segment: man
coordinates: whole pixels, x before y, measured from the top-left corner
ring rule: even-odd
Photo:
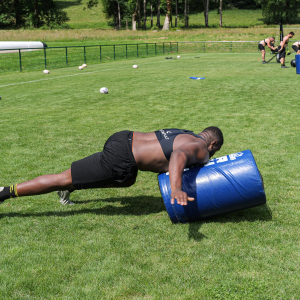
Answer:
[[[208,127],[197,135],[191,131],[175,129],[166,129],[148,133],[127,131],[123,131],[113,134],[106,142],[102,152],[96,153],[81,160],[72,163],[71,168],[59,174],[45,175],[37,177],[33,180],[10,186],[0,188],[0,203],[9,198],[44,194],[59,190],[59,194],[62,200],[69,204],[69,193],[75,190],[97,188],[110,188],[129,187],[135,183],[138,171],[148,171],[160,173],[169,171],[171,190],[171,204],[176,199],[178,204],[187,205],[187,200],[191,201],[195,199],[189,197],[182,189],[182,176],[184,168],[192,165],[205,164],[221,147],[223,143],[223,135],[221,130],[217,127]]]
[[[297,53],[295,54],[300,54],[300,41],[296,41],[292,46],[293,50]]]
[[[289,39],[293,37],[294,36],[294,32],[290,32],[287,36],[286,35],[280,43],[280,47],[279,45],[278,50],[279,57],[281,64],[281,68],[289,68],[285,66],[285,63],[286,49],[288,45],[289,41]]]
[[[274,46],[275,38],[273,37],[269,37],[271,38],[267,38],[259,42],[258,47],[262,54],[262,62],[263,64],[268,63],[265,60],[265,55],[266,51],[265,50],[265,46],[267,46],[272,50],[274,51],[278,49],[275,47]]]

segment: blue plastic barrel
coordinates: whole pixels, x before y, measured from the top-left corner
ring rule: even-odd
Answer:
[[[296,54],[298,55],[295,55],[296,67],[296,74],[300,74],[300,54]]]
[[[194,201],[189,201],[185,207],[176,203],[176,199],[174,205],[170,204],[171,190],[169,178],[169,173],[163,173],[158,175],[159,187],[168,213],[170,218],[173,223],[183,223],[200,220],[209,217],[240,210],[264,204],[266,203],[266,198],[264,190],[262,178],[250,149],[244,151],[221,157],[210,160],[206,165],[192,167],[184,170],[182,178],[182,190],[195,199]]]

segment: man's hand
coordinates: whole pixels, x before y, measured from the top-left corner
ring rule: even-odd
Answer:
[[[190,197],[188,197],[187,193],[183,192],[185,191],[178,190],[171,193],[171,204],[174,204],[175,199],[176,199],[178,204],[183,205],[187,205],[187,201],[194,201],[194,198]]]

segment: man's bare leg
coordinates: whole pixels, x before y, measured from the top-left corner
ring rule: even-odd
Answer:
[[[18,196],[25,196],[38,195],[48,193],[59,190],[65,190],[74,189],[74,186],[72,185],[71,168],[59,174],[44,175],[37,177],[32,180],[18,184],[17,185],[17,190]]]
[[[265,60],[265,53],[266,51],[265,50],[261,50],[262,56],[262,62],[266,61]]]
[[[285,66],[285,57],[284,57],[280,59],[281,64],[281,68],[289,68]]]
[[[44,194],[59,190],[74,190],[74,187],[72,183],[71,169],[69,169],[59,174],[45,175],[37,177],[32,180],[8,187],[0,188],[0,202],[12,197],[25,196],[37,195]]]

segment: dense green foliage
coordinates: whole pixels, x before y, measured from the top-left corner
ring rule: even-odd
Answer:
[[[58,9],[57,8],[54,0],[2,0],[0,3],[0,28],[17,28],[23,26],[29,26],[33,27],[38,28],[44,25],[51,28],[56,26],[60,26],[69,20],[65,11]]]
[[[37,28],[41,27],[46,28],[68,28],[67,21],[69,20],[70,6],[80,10],[76,15],[85,15],[98,14],[99,19],[96,26],[104,27],[106,17],[108,25],[117,29],[126,27],[131,28],[133,18],[137,23],[137,28],[147,28],[151,18],[151,27],[155,29],[161,28],[167,12],[167,3],[170,3],[168,17],[169,15],[172,27],[178,27],[180,22],[184,22],[184,27],[194,27],[193,17],[200,14],[200,19],[205,19],[203,13],[206,7],[206,0],[202,1],[194,0],[179,0],[175,1],[159,0],[93,0],[67,0],[63,1],[59,0],[4,0],[0,2],[0,29],[7,28],[33,27]],[[269,24],[274,23],[278,23],[281,19],[286,23],[298,21],[299,6],[300,0],[223,0],[222,4],[223,13],[232,10],[249,10],[249,14],[252,10],[263,8],[264,21]],[[209,17],[212,12],[217,10],[219,15],[220,5],[220,0],[209,0]],[[205,27],[211,26],[210,17],[205,23]],[[97,8],[101,9],[100,15]],[[92,24],[85,24],[88,26]]]
[[[300,0],[257,0],[262,6],[263,11],[263,15],[265,18],[266,23],[270,24],[284,22],[282,23],[290,24],[291,22],[295,22],[298,17],[298,15],[300,11]]]
[[[156,174],[140,172],[135,185],[126,189],[112,189],[75,191],[71,197],[76,205],[70,207],[62,206],[55,193],[7,200],[0,207],[0,298],[13,300],[26,299],[110,299],[114,300],[173,299],[183,300],[198,299],[298,299],[300,282],[299,273],[300,196],[299,191],[300,169],[299,138],[300,114],[299,97],[294,88],[300,83],[294,68],[282,70],[276,62],[262,66],[260,53],[235,54],[181,53],[182,59],[165,60],[165,56],[91,65],[81,72],[77,68],[57,69],[46,75],[40,71],[0,76],[1,108],[0,186],[24,181],[43,174],[60,172],[70,167],[71,162],[101,150],[107,138],[114,132],[127,129],[147,132],[163,128],[176,127],[199,131],[208,126],[219,126],[224,132],[225,143],[217,157],[250,148],[264,178],[267,201],[266,205],[189,224],[171,224],[159,192]],[[99,89],[104,86],[110,90],[108,95],[99,94]],[[189,76],[204,76],[205,80],[190,80]],[[139,64],[139,69],[133,69],[132,64]]]

